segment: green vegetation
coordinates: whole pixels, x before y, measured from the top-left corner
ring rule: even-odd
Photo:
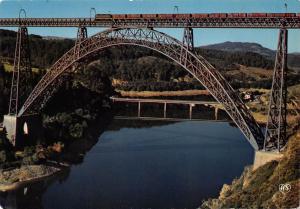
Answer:
[[[44,40],[41,36],[33,35],[29,36],[30,47],[31,59],[33,67],[37,67],[43,69],[48,67],[57,60],[69,49],[74,45],[74,41],[70,39],[52,40]],[[0,30],[0,57],[4,58],[11,63],[13,63],[14,52],[16,40],[16,32],[7,30]]]
[[[51,160],[58,160],[59,156],[57,153],[63,152],[64,148],[75,141],[84,138],[89,124],[104,112],[103,105],[109,104],[108,96],[113,92],[109,78],[99,71],[91,69],[94,66],[87,66],[66,77],[66,82],[64,82],[42,113],[44,130],[45,133],[43,138],[39,139],[37,145],[31,145],[27,144],[24,148],[17,150],[11,146],[6,138],[4,132],[0,137],[0,160],[2,168],[20,167],[24,166],[42,164],[46,161]],[[7,67],[11,65],[7,62],[8,58],[5,65],[0,63],[0,117],[8,112],[8,104],[10,92],[12,73]],[[53,44],[55,40],[47,41],[40,38],[42,37],[30,36],[34,44],[42,46],[37,48],[38,52],[43,51],[43,47],[47,48],[49,44]],[[45,72],[45,70],[38,70],[30,75],[26,84],[34,86]],[[1,40],[1,47],[5,47],[2,53],[7,53],[10,57],[10,48],[8,43],[13,42],[13,36],[8,35]],[[51,59],[44,59],[36,55],[33,62],[41,69],[47,66],[42,63],[52,63]],[[62,49],[60,54],[68,48],[67,46],[57,48]],[[47,56],[54,52],[47,50]],[[57,42],[64,42],[64,39]],[[23,100],[27,97],[24,95]],[[54,49],[56,48],[54,43]]]
[[[98,76],[102,76],[123,81],[115,86],[118,90],[133,91],[163,91],[176,90],[203,89],[203,87],[184,70],[178,65],[162,55],[158,53],[148,49],[133,46],[127,47],[115,47],[102,51],[92,64],[93,71],[89,73]],[[272,73],[266,73],[262,76],[251,76],[251,71],[269,71],[273,68],[274,62],[268,58],[257,53],[249,52],[225,51],[212,49],[196,48],[196,53],[200,54],[215,66],[228,80],[234,88],[248,87],[266,88],[270,88]],[[33,66],[36,67],[35,71],[43,71],[48,68],[63,54],[73,46],[74,41],[69,39],[45,39],[39,36],[34,35],[30,35],[31,52]],[[11,31],[4,30],[0,30],[0,56],[5,64],[6,71],[10,71],[14,52],[16,33]],[[300,75],[293,74],[290,79],[290,85],[296,84],[300,80]],[[249,73],[243,71],[244,66],[252,67],[257,69],[249,69]]]

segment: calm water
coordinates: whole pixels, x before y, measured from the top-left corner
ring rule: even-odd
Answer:
[[[29,187],[25,195],[23,189],[3,195],[1,199],[2,205],[6,203],[13,208],[75,209],[95,208],[104,209],[135,209],[150,208],[154,209],[183,208],[195,208],[201,205],[202,200],[211,197],[216,197],[224,183],[229,183],[236,177],[240,175],[245,165],[251,164],[253,160],[253,150],[240,131],[226,122],[185,122],[167,123],[127,121],[114,120],[108,129],[100,135],[98,143],[84,156],[82,163],[72,166],[70,170],[58,176],[35,184]]]

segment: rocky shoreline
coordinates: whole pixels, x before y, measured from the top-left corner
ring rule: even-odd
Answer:
[[[34,165],[22,166],[19,168],[10,169],[9,171],[8,169],[0,171],[0,191],[3,192],[14,190],[24,185],[38,181],[39,181],[45,178],[53,175],[58,173],[63,170],[62,169],[67,167],[67,165],[58,164],[57,166],[51,165]]]
[[[249,166],[245,168],[243,173],[238,179],[234,179],[231,185],[224,184],[220,192],[219,197],[210,199],[204,201],[199,209],[209,209],[232,208],[299,208],[300,182],[299,164],[300,142],[299,144],[300,136],[300,129],[295,134],[290,137],[286,150],[283,153],[283,157],[278,161],[272,161],[254,170]],[[283,192],[279,189],[280,185],[289,185],[290,189],[289,191]]]

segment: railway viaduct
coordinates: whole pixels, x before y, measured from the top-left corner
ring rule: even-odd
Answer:
[[[221,103],[226,111],[244,135],[255,151],[273,153],[282,151],[286,143],[286,105],[287,89],[286,85],[287,65],[287,51],[288,29],[300,29],[300,15],[293,13],[237,13],[231,14],[216,13],[212,14],[130,14],[116,15],[98,14],[93,18],[28,18],[24,17],[14,18],[0,18],[0,27],[18,27],[10,100],[9,111],[4,120],[4,126],[13,145],[17,145],[22,138],[22,127],[26,124],[31,132],[30,119],[34,113],[39,113],[63,81],[63,74],[71,73],[80,65],[103,49],[114,46],[134,45],[154,50],[166,56],[181,66],[193,76],[207,89],[217,102]],[[194,52],[194,43],[193,28],[244,28],[279,29],[278,43],[269,106],[267,126],[264,133],[251,114],[237,92],[211,64],[200,55]],[[26,88],[25,74],[31,72],[28,38],[28,27],[77,27],[78,31],[75,46],[67,52],[56,62],[52,66],[34,88],[29,95],[22,95]],[[153,28],[184,28],[184,33],[182,42]],[[87,35],[87,27],[109,28],[88,38]],[[261,157],[257,156],[259,162],[269,157]]]

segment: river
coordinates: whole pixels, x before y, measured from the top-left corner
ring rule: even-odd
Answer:
[[[55,176],[14,191],[2,194],[0,203],[4,208],[45,209],[87,209],[91,208],[104,209],[160,209],[183,208],[195,208],[201,205],[202,200],[212,197],[216,197],[224,183],[230,183],[234,178],[239,177],[243,170],[244,166],[251,164],[254,156],[253,149],[239,130],[228,122],[200,121],[167,122],[127,120],[118,120],[114,119],[102,133],[94,146],[83,156],[81,162],[73,165],[67,171]]]

